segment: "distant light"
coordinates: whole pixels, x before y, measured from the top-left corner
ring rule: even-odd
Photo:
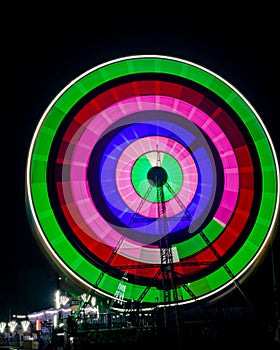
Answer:
[[[37,313],[30,314],[29,313],[28,318],[37,318],[41,316],[43,317],[44,316],[44,312],[39,312]]]
[[[26,317],[26,315],[14,315],[12,316],[20,319],[25,319]]]
[[[53,324],[55,328],[57,327],[58,323],[58,316],[59,315],[55,314],[53,320]]]
[[[9,327],[10,327],[10,331],[11,333],[14,332],[17,325],[17,322],[16,321],[12,321],[8,323]]]
[[[27,332],[28,328],[30,324],[30,321],[24,320],[20,322],[22,323],[21,324],[24,332]]]
[[[59,312],[56,310],[48,310],[47,309],[46,314],[53,314],[51,315],[56,314]]]
[[[90,295],[88,295],[85,293],[81,295],[81,299],[85,302],[88,302],[90,297]]]
[[[36,321],[36,329],[37,331],[41,331],[41,321],[39,317]]]
[[[60,307],[60,293],[58,289],[55,293],[55,305],[56,309],[59,309]]]
[[[4,333],[5,327],[6,327],[6,323],[5,322],[1,322],[0,325],[0,333]]]
[[[60,304],[62,304],[64,306],[68,303],[69,299],[69,297],[65,296],[60,296]]]

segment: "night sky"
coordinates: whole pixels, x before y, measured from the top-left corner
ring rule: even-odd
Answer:
[[[277,22],[270,16],[277,11],[270,8],[268,12],[263,8],[253,14],[238,10],[216,14],[205,9],[203,17],[199,9],[193,10],[193,15],[180,10],[172,11],[166,10],[164,14],[146,12],[108,19],[105,11],[95,11],[85,8],[78,10],[74,9],[71,14],[59,13],[42,8],[38,13],[23,15],[18,7],[16,12],[7,10],[9,27],[2,28],[2,94],[1,137],[2,219],[0,260],[1,264],[0,305],[0,321],[8,319],[9,314],[30,312],[54,306],[53,297],[59,274],[49,263],[36,243],[27,219],[25,203],[25,170],[29,146],[37,124],[48,105],[65,86],[81,74],[97,65],[119,57],[140,54],[154,54],[174,56],[196,63],[218,74],[238,89],[253,106],[261,117],[273,141],[279,156],[279,88],[276,84],[279,76],[279,69],[275,50],[279,40],[277,33]],[[273,258],[270,250],[256,272],[244,283],[244,291],[249,299],[266,314],[272,313],[275,306],[274,281],[279,295],[280,285],[279,273],[280,259],[280,243],[279,230],[273,245]],[[276,270],[273,278],[273,265]]]

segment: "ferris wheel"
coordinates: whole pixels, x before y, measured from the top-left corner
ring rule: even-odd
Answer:
[[[172,305],[190,304],[198,300],[211,298],[235,287],[254,270],[260,260],[266,253],[274,234],[279,214],[279,169],[275,149],[263,122],[253,107],[237,89],[224,79],[213,72],[192,62],[173,57],[154,55],[140,55],[119,58],[94,67],[70,82],[52,101],[39,121],[31,143],[27,161],[26,180],[27,204],[35,234],[48,256],[74,280],[85,288],[114,299],[121,283],[123,301],[137,300],[147,304]]]

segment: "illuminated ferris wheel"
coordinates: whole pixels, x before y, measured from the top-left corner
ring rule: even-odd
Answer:
[[[239,91],[218,75],[194,63],[173,57],[150,55],[139,55],[119,58],[100,65],[84,73],[64,88],[49,105],[36,128],[29,151],[26,176],[27,202],[36,234],[49,257],[82,286],[113,299],[121,281],[123,299],[161,305],[186,304],[220,294],[232,287],[239,287],[239,281],[248,276],[265,253],[273,237],[279,214],[279,169],[275,150],[266,128],[255,110]]]

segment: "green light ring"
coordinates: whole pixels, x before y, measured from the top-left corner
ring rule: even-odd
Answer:
[[[36,228],[44,242],[58,261],[72,272],[72,268],[79,273],[80,279],[83,284],[92,286],[96,283],[92,277],[98,269],[90,264],[70,245],[64,234],[57,225],[49,200],[47,190],[46,170],[50,148],[55,134],[66,113],[84,96],[96,87],[112,79],[130,74],[151,72],[169,74],[174,75],[192,80],[211,90],[223,99],[237,114],[246,126],[254,141],[261,165],[263,191],[259,213],[254,226],[248,238],[237,254],[232,257],[227,263],[237,277],[241,276],[256,260],[263,247],[267,244],[278,221],[279,209],[279,167],[275,151],[268,133],[259,117],[252,107],[237,90],[215,74],[190,62],[163,56],[133,56],[118,60],[113,60],[109,64],[101,65],[79,77],[67,86],[53,101],[42,117],[34,135],[29,152],[27,166],[27,194],[30,208]],[[222,267],[205,278],[190,283],[189,287],[199,297],[207,296],[215,292],[211,286],[224,286],[230,284],[230,279]],[[153,301],[149,295],[161,297],[155,288],[151,288],[144,301]],[[127,295],[136,289],[135,285],[128,283],[127,288]],[[118,280],[106,275],[106,278],[117,284]],[[240,257],[244,257],[241,266],[244,270],[240,273]],[[144,288],[138,285],[139,296]],[[89,270],[79,267],[85,264]],[[90,271],[88,279],[84,273]],[[186,302],[192,298],[186,295]],[[208,287],[203,283],[207,280]],[[48,240],[44,237],[44,231]]]
[[[148,201],[153,202],[157,202],[156,187],[153,186],[149,195],[145,198],[146,193],[151,184],[150,183],[147,178],[147,173],[151,168],[151,164],[147,157],[147,154],[142,154],[135,162],[133,166],[131,176],[133,185],[136,191],[140,197],[144,198]],[[176,159],[171,156],[167,153],[162,152],[162,162],[161,166],[166,172],[168,174],[169,182],[173,191],[173,194],[168,191],[164,191],[164,197],[166,202],[173,198],[177,194],[181,188],[183,181],[183,176],[181,168]]]

